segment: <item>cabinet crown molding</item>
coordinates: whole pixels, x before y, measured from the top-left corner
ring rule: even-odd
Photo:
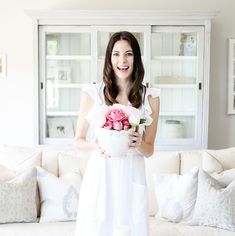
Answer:
[[[191,11],[173,10],[169,11],[163,10],[121,10],[58,10],[43,10],[39,11],[35,10],[25,10],[25,12],[28,16],[37,21],[39,25],[50,24],[50,23],[61,24],[79,24],[83,23],[90,24],[94,25],[94,21],[96,25],[109,24],[134,24],[138,25],[151,24],[155,24],[161,22],[161,21],[167,23],[178,21],[182,22],[186,20],[191,21],[209,21],[217,15],[219,14],[219,11]],[[107,18],[109,20],[107,23]]]

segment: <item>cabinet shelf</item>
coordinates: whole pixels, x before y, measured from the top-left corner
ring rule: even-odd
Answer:
[[[155,85],[155,87],[160,88],[197,88],[197,85],[195,84],[157,84],[159,85]]]
[[[160,112],[160,114],[158,115],[163,116],[195,116],[197,115],[193,112]]]
[[[53,117],[56,116],[56,117],[59,116],[78,116],[79,112],[47,112],[46,115],[49,116]]]
[[[66,55],[47,55],[46,58],[48,60],[91,60],[91,56],[76,56],[72,55],[74,56]]]
[[[152,61],[157,60],[178,60],[176,61],[181,60],[190,60],[195,61],[199,58],[196,56],[153,56],[152,59]]]
[[[83,85],[82,84],[72,83],[64,84],[54,83],[56,84],[51,84],[47,87],[51,86],[49,87],[58,88],[83,88]]]

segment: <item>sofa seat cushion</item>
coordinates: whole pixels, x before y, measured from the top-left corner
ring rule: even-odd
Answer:
[[[234,232],[217,228],[201,226],[192,226],[181,223],[174,223],[166,221],[152,217],[149,218],[150,228],[150,236],[184,236],[182,235],[189,236],[234,236]]]
[[[31,235],[38,236],[74,236],[75,228],[75,222],[52,222],[48,223],[20,223],[4,224],[0,224],[0,235],[3,236],[33,236]]]

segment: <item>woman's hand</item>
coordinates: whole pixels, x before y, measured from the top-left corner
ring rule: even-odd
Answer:
[[[110,158],[110,157],[106,152],[105,150],[101,148],[98,142],[98,139],[96,139],[94,143],[94,149],[98,152],[99,152],[102,157],[106,158]]]
[[[129,137],[129,147],[132,148],[137,148],[141,145],[142,141],[142,137],[138,131],[134,131],[134,130],[130,132]]]

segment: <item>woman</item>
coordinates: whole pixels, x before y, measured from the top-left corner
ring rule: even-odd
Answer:
[[[75,142],[76,148],[83,149],[93,150],[87,166],[86,172],[81,187],[77,220],[76,236],[113,236],[113,233],[119,225],[124,226],[129,229],[131,236],[148,236],[148,230],[147,199],[146,191],[144,157],[152,156],[154,149],[154,142],[156,134],[159,111],[159,102],[158,91],[154,90],[151,92],[142,84],[144,75],[144,70],[141,58],[140,47],[135,37],[130,32],[122,31],[112,35],[108,44],[106,52],[102,84],[92,85],[84,89],[80,106],[80,113],[76,133]],[[107,154],[99,145],[94,133],[91,141],[86,140],[88,130],[95,130],[95,122],[96,108],[105,104],[111,105],[116,103],[136,107],[146,115],[151,115],[153,122],[143,130],[139,129],[132,132],[129,137],[129,144],[130,150],[125,159],[112,159]]]

